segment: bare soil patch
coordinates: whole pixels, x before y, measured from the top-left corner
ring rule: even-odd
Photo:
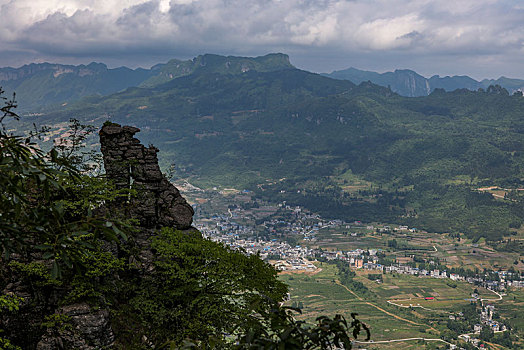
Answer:
[[[291,270],[281,271],[277,274],[282,275],[301,274],[309,275],[313,275],[317,274],[323,270],[320,268],[319,268],[315,270]]]

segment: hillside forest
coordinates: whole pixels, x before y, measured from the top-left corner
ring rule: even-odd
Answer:
[[[402,97],[387,88],[364,82],[357,86],[349,81],[333,79],[293,68],[285,55],[253,59],[205,55],[192,62],[191,69],[181,65],[165,66],[162,74],[146,86],[129,88],[124,91],[103,97],[90,97],[31,116],[28,121],[52,126],[56,132],[72,117],[97,126],[106,119],[139,127],[142,141],[153,143],[162,150],[161,161],[164,168],[175,162],[177,176],[205,189],[218,186],[252,190],[262,198],[303,206],[328,217],[367,222],[396,222],[432,232],[464,233],[475,240],[499,241],[521,227],[524,219],[523,201],[524,155],[524,100],[519,90],[510,96],[507,90],[497,85],[475,91],[461,89],[450,92],[436,88],[428,97]],[[495,197],[489,189],[500,189],[504,194]]]

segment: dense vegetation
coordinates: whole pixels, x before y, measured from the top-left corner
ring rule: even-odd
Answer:
[[[280,306],[288,288],[276,278],[276,270],[257,256],[251,256],[205,239],[195,230],[181,232],[168,227],[158,230],[141,226],[123,211],[106,210],[108,204],[120,196],[134,196],[133,190],[115,191],[112,183],[98,171],[96,155],[82,151],[81,146],[92,129],[74,120],[66,140],[61,140],[48,154],[41,151],[33,140],[46,130],[22,137],[8,133],[2,123],[7,118],[19,118],[14,112],[15,102],[4,100],[0,116],[0,248],[0,340],[1,349],[34,349],[40,340],[57,341],[63,348],[75,348],[86,331],[81,324],[73,324],[72,317],[66,310],[71,305],[89,305],[90,310],[107,310],[114,335],[114,349],[139,349],[155,347],[179,348],[292,349],[331,349],[333,345],[351,348],[349,331],[355,338],[364,327],[354,316],[350,323],[340,316],[318,318],[315,326],[294,319],[295,310]],[[105,321],[103,313],[91,317],[102,317],[99,322]]]
[[[391,90],[367,83],[356,86],[348,81],[336,80],[292,68],[271,71],[267,66],[243,72],[237,68],[226,71],[225,59],[217,56],[215,64],[193,65],[187,75],[146,88],[134,88],[103,98],[92,98],[55,110],[34,120],[57,125],[72,116],[93,122],[109,117],[116,122],[130,123],[140,127],[145,141],[152,141],[163,149],[165,162],[176,161],[178,174],[204,187],[221,186],[254,189],[259,196],[308,207],[326,216],[365,221],[400,222],[423,229],[439,232],[465,232],[470,238],[496,240],[522,225],[524,218],[522,187],[524,175],[524,99],[518,94],[511,96],[500,86],[492,86],[484,91],[458,90],[450,93],[437,89],[427,97],[407,98],[396,95]],[[496,198],[478,188],[497,186],[511,191],[512,198]]]

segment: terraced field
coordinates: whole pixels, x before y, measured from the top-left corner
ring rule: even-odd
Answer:
[[[353,311],[359,313],[359,319],[371,328],[373,344],[357,344],[357,348],[378,349],[432,349],[446,344],[438,341],[427,341],[415,339],[407,341],[390,343],[377,343],[377,342],[410,338],[440,339],[441,333],[446,330],[446,324],[449,315],[460,311],[468,304],[475,287],[465,282],[452,282],[448,279],[421,278],[409,275],[387,274],[383,275],[383,283],[378,283],[367,278],[368,271],[358,270],[355,279],[361,282],[370,290],[363,295],[339,283],[337,276],[337,269],[334,265],[325,263],[316,263],[323,270],[315,275],[295,274],[281,275],[281,279],[290,285],[291,300],[287,304],[303,303],[302,314],[298,318],[313,322],[317,316],[341,314],[348,318]],[[495,302],[502,318],[509,320],[514,327],[524,328],[521,318],[516,311],[524,305],[524,293],[520,291],[513,291],[502,301]],[[480,297],[497,299],[497,295],[490,291],[482,288],[477,288]],[[425,300],[424,297],[433,297],[433,300]]]
[[[303,313],[300,318],[312,321],[320,315],[330,315],[341,314],[348,318],[353,311],[359,313],[359,319],[371,327],[373,341],[417,337],[425,337],[437,332],[428,325],[412,316],[411,311],[400,310],[388,304],[383,300],[365,300],[350,292],[344,286],[337,284],[336,267],[332,265],[322,264],[322,271],[318,274],[309,276],[301,275],[282,275],[281,277],[290,287],[291,299],[288,303],[302,302],[304,306]]]

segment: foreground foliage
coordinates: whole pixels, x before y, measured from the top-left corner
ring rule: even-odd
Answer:
[[[16,106],[14,101],[7,101],[1,110],[0,121],[1,126],[0,131],[0,252],[7,261],[12,253],[26,257],[36,251],[41,253],[41,258],[52,263],[52,278],[60,276],[63,267],[78,269],[82,267],[83,261],[90,253],[94,247],[90,242],[100,239],[115,241],[126,236],[112,221],[94,211],[106,200],[111,200],[116,194],[111,191],[111,187],[102,177],[95,180],[84,174],[59,149],[54,148],[47,154],[40,149],[33,139],[40,133],[31,133],[27,136],[13,135],[6,131],[3,122],[5,118],[18,118],[13,110]]]
[[[277,279],[276,270],[257,256],[249,256],[203,238],[197,230],[182,232],[167,228],[159,230],[140,227],[121,213],[107,211],[105,205],[120,197],[128,198],[133,192],[115,190],[111,182],[85,164],[96,160],[79,149],[90,129],[74,120],[67,140],[62,140],[48,153],[44,153],[34,142],[35,133],[25,137],[9,134],[4,127],[0,132],[0,239],[0,289],[22,291],[28,300],[18,297],[12,292],[0,296],[0,346],[7,349],[34,348],[43,335],[50,337],[74,336],[79,328],[73,326],[71,317],[63,312],[63,307],[74,304],[89,304],[92,310],[109,310],[115,338],[114,348],[141,349],[156,347],[173,347],[267,349],[288,348],[327,349],[337,346],[351,347],[348,330],[356,337],[364,326],[355,318],[348,324],[341,316],[318,318],[318,325],[307,325],[294,319],[290,309],[279,306],[287,292],[287,287]],[[16,118],[14,101],[6,101],[0,119]]]
[[[145,334],[153,343],[158,344],[168,340],[178,344],[187,338],[196,340],[200,345],[210,342],[222,342],[223,334],[235,335],[245,330],[246,323],[252,313],[262,312],[269,306],[265,299],[282,300],[288,288],[276,278],[276,270],[256,256],[247,256],[239,251],[235,251],[214,242],[201,238],[198,232],[188,233],[165,228],[152,240],[152,246],[155,256],[151,272],[137,278],[131,278],[122,286],[126,294],[125,300],[121,300],[122,307],[118,312],[127,329],[129,325],[129,315],[135,315],[133,328],[142,330],[138,334]]]

